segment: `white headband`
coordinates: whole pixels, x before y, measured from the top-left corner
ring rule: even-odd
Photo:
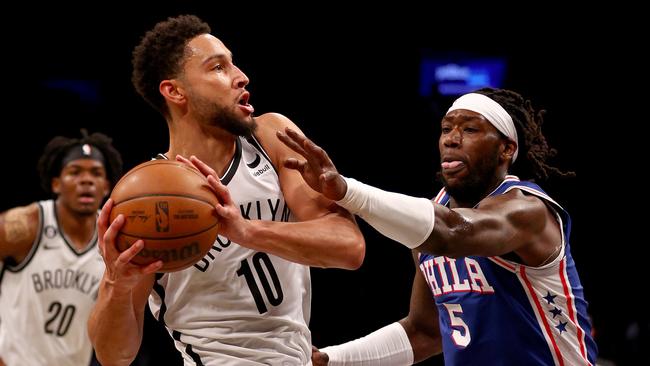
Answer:
[[[469,93],[458,98],[452,105],[446,113],[459,109],[464,109],[476,112],[482,115],[499,131],[517,144],[512,160],[513,164],[518,155],[518,139],[517,132],[511,117],[505,109],[501,105],[485,95],[476,93]]]

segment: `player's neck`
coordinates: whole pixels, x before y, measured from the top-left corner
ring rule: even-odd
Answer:
[[[97,216],[94,214],[82,214],[74,212],[57,200],[55,206],[58,221],[61,231],[70,242],[73,245],[79,250],[84,249],[90,241],[95,233]]]
[[[236,145],[235,141],[237,137],[217,127],[207,127],[192,123],[184,123],[182,127],[178,126],[169,125],[170,129],[169,131],[170,137],[169,149],[165,154],[170,160],[175,160],[177,154],[188,158],[193,155],[200,159],[214,169],[221,176],[227,168],[235,152]]]

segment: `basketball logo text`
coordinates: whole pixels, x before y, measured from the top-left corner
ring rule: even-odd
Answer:
[[[156,232],[169,232],[169,207],[167,201],[157,201],[155,205],[156,227]]]
[[[196,255],[200,252],[199,243],[195,241],[193,241],[184,246],[178,248],[160,249],[153,249],[143,248],[138,254],[138,256],[149,258],[153,258],[156,260],[160,260],[164,262],[177,261],[183,260],[191,257]]]

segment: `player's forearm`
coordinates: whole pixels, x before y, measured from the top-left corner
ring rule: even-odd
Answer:
[[[365,336],[339,345],[322,348],[320,352],[328,354],[329,360],[328,365],[333,366],[370,366],[393,365],[410,365],[414,362],[413,351],[407,333],[401,324],[396,322],[379,329]]]
[[[246,242],[240,244],[247,247],[279,256],[290,261],[316,267],[330,267],[348,269],[356,269],[361,266],[365,253],[365,241],[358,227],[349,214],[345,213],[333,213],[313,220],[294,222],[253,221],[251,227],[251,231]]]
[[[141,343],[142,335],[142,319],[137,316],[133,304],[131,293],[120,294],[113,290],[111,285],[102,280],[100,287],[97,301],[88,322],[88,331],[98,359],[102,365],[128,365],[135,359]]]
[[[434,204],[427,199],[414,197],[393,192],[385,191],[369,185],[364,184],[352,178],[345,178],[347,190],[343,199],[336,201],[337,204],[363,219],[382,234],[412,249],[421,245],[430,235],[434,227]]]
[[[438,354],[442,353],[442,341],[437,326],[430,326],[431,323],[437,323],[435,316],[430,316],[432,317],[425,322],[418,323],[411,321],[408,317],[399,321],[400,324],[405,330],[412,348],[413,356],[413,360],[415,363],[420,362]]]

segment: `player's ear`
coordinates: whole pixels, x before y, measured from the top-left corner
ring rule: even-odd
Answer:
[[[510,139],[505,139],[505,141],[503,145],[503,149],[501,153],[501,158],[504,160],[509,160],[511,161],[517,148],[517,143],[514,141]]]
[[[51,181],[51,186],[52,192],[58,195],[59,193],[60,195],[61,186],[61,182],[60,178],[56,177],[53,177]]]
[[[163,96],[167,100],[175,104],[181,104],[186,101],[185,96],[184,90],[179,84],[177,80],[172,79],[172,80],[162,80],[159,86],[159,91]]]
[[[103,192],[103,196],[101,197],[106,198],[110,193],[112,188],[112,184],[111,183],[108,179],[105,179],[104,182]]]

